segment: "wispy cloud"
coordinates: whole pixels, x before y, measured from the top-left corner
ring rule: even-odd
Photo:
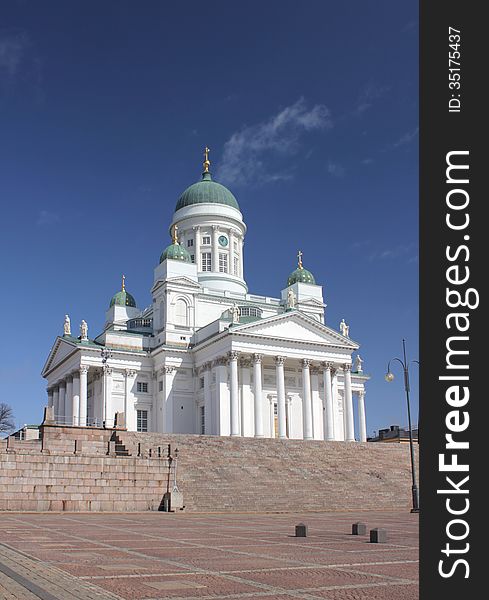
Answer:
[[[38,214],[37,218],[36,225],[40,227],[49,226],[54,224],[60,221],[60,218],[58,214],[45,210],[41,210]]]
[[[395,148],[408,144],[414,140],[417,136],[419,132],[419,127],[416,127],[415,129],[402,135],[392,146]]]
[[[368,255],[368,259],[370,262],[378,260],[384,261],[401,259],[406,261],[409,263],[413,262],[417,260],[417,254],[413,254],[418,250],[417,244],[413,243],[407,244],[400,244],[391,248],[388,248],[375,250]]]
[[[327,170],[329,174],[335,177],[342,177],[345,175],[346,169],[341,165],[340,164],[329,161],[327,166]]]
[[[390,86],[377,84],[371,81],[363,87],[359,95],[355,108],[353,112],[357,116],[361,115],[372,106],[375,101],[383,97],[391,89]]]
[[[369,165],[373,163],[374,161],[374,159],[370,158],[366,158],[361,160],[361,164],[365,165]]]
[[[0,31],[0,77],[4,80],[10,80],[16,77],[20,69],[30,43],[28,35],[24,31],[16,32],[9,32],[4,30]]]
[[[36,54],[31,40],[27,32],[23,30],[0,30],[0,91],[9,94],[19,86],[25,86],[23,92],[27,91],[36,100],[41,102],[44,98],[44,93],[42,87],[43,74],[42,69],[43,66],[42,61]]]
[[[283,109],[267,120],[260,123],[244,127],[232,135],[224,145],[223,157],[215,177],[227,184],[265,183],[292,178],[290,171],[276,172],[270,172],[270,160],[292,155],[298,151],[300,138],[306,133],[331,128],[332,122],[329,109],[324,104],[317,104],[308,109],[304,98],[300,98],[297,102]]]

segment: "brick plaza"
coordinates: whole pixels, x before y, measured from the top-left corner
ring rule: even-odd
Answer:
[[[183,600],[251,599],[258,598],[269,600],[297,598],[308,600],[412,600],[418,599],[418,515],[398,510],[278,514],[118,513],[95,514],[79,513],[0,513],[0,600],[103,600],[107,599],[140,600],[160,599]],[[387,528],[387,544],[373,544],[369,542],[368,530],[375,527]],[[367,536],[351,536],[351,524],[360,520],[367,524]],[[308,537],[295,538],[295,525],[301,522],[308,526]]]

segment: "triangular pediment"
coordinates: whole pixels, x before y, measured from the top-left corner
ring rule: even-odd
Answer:
[[[43,376],[70,355],[77,349],[77,344],[66,338],[57,337],[50,352],[42,372]]]
[[[359,347],[357,343],[299,311],[294,310],[281,315],[274,316],[247,324],[233,326],[230,333],[293,342],[316,344],[346,348],[353,350]]]
[[[195,291],[199,291],[201,288],[200,284],[191,279],[184,276],[177,276],[179,277],[174,277],[163,280],[160,280],[155,283],[151,291],[153,294],[156,290],[165,285],[168,284],[189,288]]]

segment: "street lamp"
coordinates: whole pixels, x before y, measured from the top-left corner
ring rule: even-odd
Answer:
[[[414,457],[414,453],[411,422],[410,401],[409,393],[410,391],[408,363],[406,357],[406,350],[405,339],[403,339],[403,355],[404,361],[398,358],[394,358],[390,360],[387,367],[387,371],[385,376],[385,380],[390,383],[395,379],[394,374],[391,372],[390,367],[391,362],[398,361],[402,366],[404,373],[404,384],[406,396],[408,417],[409,438],[411,463],[412,483],[412,499],[413,507],[411,510],[412,513],[419,513],[419,493],[416,481],[416,475]],[[419,361],[416,360],[412,361],[419,365]]]

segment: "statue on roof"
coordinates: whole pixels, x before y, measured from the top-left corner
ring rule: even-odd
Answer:
[[[66,336],[70,336],[71,334],[71,328],[70,319],[68,315],[65,315],[64,324],[64,335]]]
[[[291,288],[290,290],[289,288],[287,295],[287,303],[286,305],[287,309],[291,309],[295,308],[296,304],[296,296]]]
[[[349,337],[349,327],[346,323],[344,319],[343,318],[340,324],[340,330],[343,336],[348,337]]]
[[[85,320],[82,320],[81,324],[80,325],[80,336],[82,341],[88,341],[88,326]]]
[[[359,373],[363,372],[363,370],[362,365],[364,361],[363,360],[360,356],[361,355],[357,355],[355,361],[355,371]]]
[[[231,309],[232,323],[239,323],[240,311],[240,310],[237,304],[235,303],[234,303]]]

